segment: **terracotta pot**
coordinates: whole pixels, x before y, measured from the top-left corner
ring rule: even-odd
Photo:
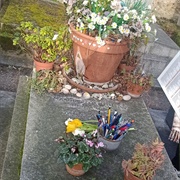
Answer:
[[[142,86],[138,85],[139,84],[128,83],[127,89],[127,93],[132,97],[136,98],[140,97],[140,96],[143,92],[144,91]]]
[[[119,43],[115,42],[106,41],[106,43],[104,46],[100,46],[96,43],[96,39],[80,32],[74,29],[75,28],[71,25],[70,24],[71,36],[71,37],[73,41],[73,47],[76,70],[77,74],[78,73],[84,74],[85,80],[91,83],[104,83],[110,81],[114,75],[125,53],[128,52],[128,41],[124,41]]]
[[[118,68],[119,72],[120,72],[124,70],[126,71],[124,72],[129,72],[133,71],[136,67],[137,66],[129,66],[123,63],[121,64],[120,64]]]
[[[133,175],[132,173],[128,172],[126,173],[124,173],[124,180],[143,180]]]
[[[53,68],[54,62],[49,63],[49,62],[44,63],[34,60],[35,67],[36,71],[45,70],[52,70]]]
[[[66,169],[68,173],[74,176],[80,176],[84,174],[85,173],[83,169],[83,165],[82,164],[78,164],[74,165],[71,169],[66,163]]]

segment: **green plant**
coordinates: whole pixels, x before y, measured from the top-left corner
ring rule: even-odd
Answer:
[[[70,133],[66,134],[66,136],[62,137],[62,136],[55,140],[56,141],[59,143],[58,155],[58,162],[63,162],[72,168],[75,164],[79,164],[79,163],[83,164],[83,169],[86,173],[91,167],[100,165],[103,161],[103,160],[100,147],[104,146],[103,145],[103,143],[97,141],[97,130],[95,131],[84,134],[79,135],[74,135]]]
[[[71,41],[69,37],[69,34],[67,26],[60,26],[58,30],[54,30],[52,26],[46,26],[41,28],[37,26],[36,26],[31,22],[22,22],[20,26],[17,28],[17,32],[15,33],[15,37],[13,40],[13,44],[15,45],[19,44],[22,49],[26,49],[30,52],[34,59],[40,62],[53,62],[58,58],[56,57],[60,56],[62,61],[66,61],[67,57],[66,56],[71,47]]]
[[[59,82],[59,78],[60,78],[57,72],[50,70],[44,70],[36,72],[36,76],[33,80],[32,78],[32,88],[36,90],[38,94],[41,94],[46,91],[51,92],[57,92],[61,90],[61,85],[63,85]]]
[[[112,1],[108,0],[102,0],[98,1],[92,0],[79,0],[69,1],[65,0],[66,10],[69,17],[69,23],[72,23],[75,27],[78,30],[91,36],[96,37],[97,43],[100,45],[104,45],[106,40],[117,42],[127,38],[134,39],[138,38],[139,39],[147,39],[147,35],[151,32],[150,24],[156,22],[156,19],[152,12],[151,8],[142,0],[123,0],[125,1],[117,0]]]
[[[155,171],[160,168],[162,164],[164,161],[164,156],[163,151],[164,147],[164,143],[158,140],[158,137],[156,140],[152,141],[152,143],[148,145],[144,144],[137,143],[135,147],[135,150],[133,154],[132,159],[127,160],[123,160],[122,165],[123,168],[125,173],[128,174],[129,172],[133,174],[134,176],[138,177],[143,180],[153,179],[151,178],[155,175]]]
[[[127,74],[125,71],[123,76],[125,77],[127,84],[127,86],[130,86],[131,83],[136,84],[141,86],[144,91],[146,91],[150,89],[151,86],[152,88],[153,80],[153,76],[151,75],[146,75],[141,72],[137,72],[136,71],[132,72],[128,72]]]

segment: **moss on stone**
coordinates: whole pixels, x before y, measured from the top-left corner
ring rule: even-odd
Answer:
[[[42,27],[43,26],[52,26],[56,28],[60,25],[65,23],[66,22],[65,9],[64,5],[60,3],[57,4],[43,1],[35,0],[11,0],[3,16],[1,14],[1,22],[4,24],[20,24],[20,22],[25,21],[32,21],[36,23],[38,25]]]

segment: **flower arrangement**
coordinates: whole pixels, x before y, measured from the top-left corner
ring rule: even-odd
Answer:
[[[135,151],[134,151],[132,159],[126,160],[128,161],[124,160],[123,159],[122,166],[125,172],[125,175],[127,175],[130,173],[131,173],[135,176],[143,180],[152,179],[152,178],[155,174],[155,171],[160,168],[162,164],[164,161],[164,156],[163,151],[164,147],[164,143],[159,140],[157,137],[150,145],[137,143],[135,147]]]
[[[100,147],[104,146],[102,142],[98,142],[97,139],[97,132],[98,131],[93,129],[97,128],[97,126],[93,125],[89,123],[83,123],[78,119],[69,119],[65,122],[66,126],[66,136],[62,136],[55,140],[55,141],[59,143],[59,154],[58,161],[63,162],[71,168],[75,165],[80,164],[82,164],[84,172],[87,172],[91,167],[100,165],[103,161],[103,160]]]
[[[123,0],[125,1],[117,0],[64,0],[66,7],[67,13],[69,17],[69,23],[72,23],[76,29],[84,33],[96,38],[98,44],[104,45],[106,40],[115,42],[119,42],[127,38],[134,39],[138,38],[147,39],[147,34],[151,32],[150,24],[156,22],[156,17],[152,13],[151,7],[146,4],[143,0]]]

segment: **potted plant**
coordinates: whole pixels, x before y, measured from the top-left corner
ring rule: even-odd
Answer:
[[[132,180],[152,180],[153,176],[154,176],[157,169],[159,169],[164,161],[164,156],[163,151],[164,147],[164,143],[158,140],[158,138],[157,137],[150,145],[137,143],[135,147],[135,150],[131,159],[122,161],[122,165],[124,172],[124,179],[127,180],[131,179]]]
[[[74,176],[78,176],[82,175],[90,169],[91,167],[100,165],[103,161],[103,160],[100,148],[104,146],[102,142],[98,142],[97,137],[97,125],[86,123],[81,122],[79,119],[69,119],[64,123],[67,125],[66,130],[66,135],[62,136],[61,135],[58,139],[54,140],[59,143],[58,154],[58,161],[60,162],[64,162],[66,165],[66,169],[70,174]]]
[[[141,72],[142,71],[136,71],[136,70],[132,72],[124,73],[123,77],[124,75],[126,79],[127,93],[131,96],[136,98],[140,96],[143,92],[148,91],[151,87],[153,83],[153,76],[151,75],[147,75]]]
[[[71,41],[69,37],[68,27],[64,26],[60,26],[58,30],[53,29],[53,27],[47,26],[43,27],[39,27],[35,25],[31,22],[22,22],[18,28],[17,26],[17,32],[15,33],[15,37],[13,40],[13,44],[15,45],[19,44],[22,49],[27,50],[28,50],[33,58],[35,63],[36,69],[38,71],[44,69],[52,69],[54,61],[57,59],[57,56],[61,56],[60,57],[62,61],[66,61],[67,57],[66,56],[71,47]],[[38,67],[39,63],[41,65],[42,62],[46,66],[44,67]],[[48,66],[47,68],[45,67]]]
[[[155,16],[151,14],[151,9],[141,0],[137,0],[133,1],[129,0],[125,1],[116,0],[110,1],[109,0],[103,1],[86,0],[72,1],[68,1],[64,0],[65,4],[67,8],[67,13],[69,16],[69,22],[71,33],[71,37],[73,41],[74,55],[76,69],[77,73],[80,73],[84,75],[84,79],[90,82],[94,82],[103,83],[108,81],[112,78],[124,55],[129,50],[128,45],[129,41],[135,37],[142,38],[140,39],[147,38],[147,35],[151,30],[150,24],[155,22],[156,20]],[[80,66],[82,68],[76,68]],[[80,69],[81,72],[77,71]]]

